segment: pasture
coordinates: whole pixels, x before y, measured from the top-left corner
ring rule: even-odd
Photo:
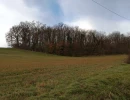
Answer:
[[[0,51],[0,100],[107,100],[114,100],[112,99],[121,100],[125,100],[130,99],[130,66],[129,64],[125,64],[124,62],[127,56],[125,55],[100,56],[80,57],[69,57],[59,56],[48,54],[24,50],[14,49],[7,49],[1,48]]]

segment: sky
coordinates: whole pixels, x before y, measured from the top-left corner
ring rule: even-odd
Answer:
[[[122,16],[128,18],[126,19],[116,15],[100,6],[92,1],[93,0],[0,0],[0,47],[8,47],[6,40],[5,35],[13,25],[16,25],[20,23],[18,22],[25,21],[39,21],[43,23],[43,24],[52,25],[62,22],[71,26],[79,26],[80,28],[88,30],[88,29],[92,29],[105,32],[110,33],[114,31],[120,31],[120,32],[125,34],[130,31],[130,15],[129,11],[130,7],[130,1],[128,0],[94,0],[96,1],[104,6],[109,9],[117,13]]]

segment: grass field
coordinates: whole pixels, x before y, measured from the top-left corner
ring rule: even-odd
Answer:
[[[125,60],[127,56],[125,55],[101,56],[83,57],[67,57],[45,54],[41,53],[15,49],[0,49],[0,100],[114,100],[129,100],[130,98],[130,65],[124,63]]]

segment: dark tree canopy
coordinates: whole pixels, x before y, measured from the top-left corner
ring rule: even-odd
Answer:
[[[117,54],[123,54],[128,53],[128,52],[130,49],[130,37],[128,36],[126,36],[117,31],[118,32],[114,32],[108,35],[105,35],[104,32],[100,32],[93,30],[83,30],[77,27],[71,27],[66,25],[62,23],[60,23],[57,25],[51,27],[46,25],[39,22],[33,22],[22,22],[18,25],[12,27],[6,35],[6,39],[9,45],[14,48],[18,48],[36,51],[54,54],[69,56],[79,56],[94,55],[98,55]]]

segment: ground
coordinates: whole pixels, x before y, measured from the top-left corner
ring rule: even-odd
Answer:
[[[59,56],[24,50],[14,49],[2,49],[1,47],[0,52],[0,100],[114,100],[112,99],[121,100],[129,100],[130,98],[130,65],[125,63],[125,61],[127,56],[125,55],[100,56],[80,57],[67,57]]]

